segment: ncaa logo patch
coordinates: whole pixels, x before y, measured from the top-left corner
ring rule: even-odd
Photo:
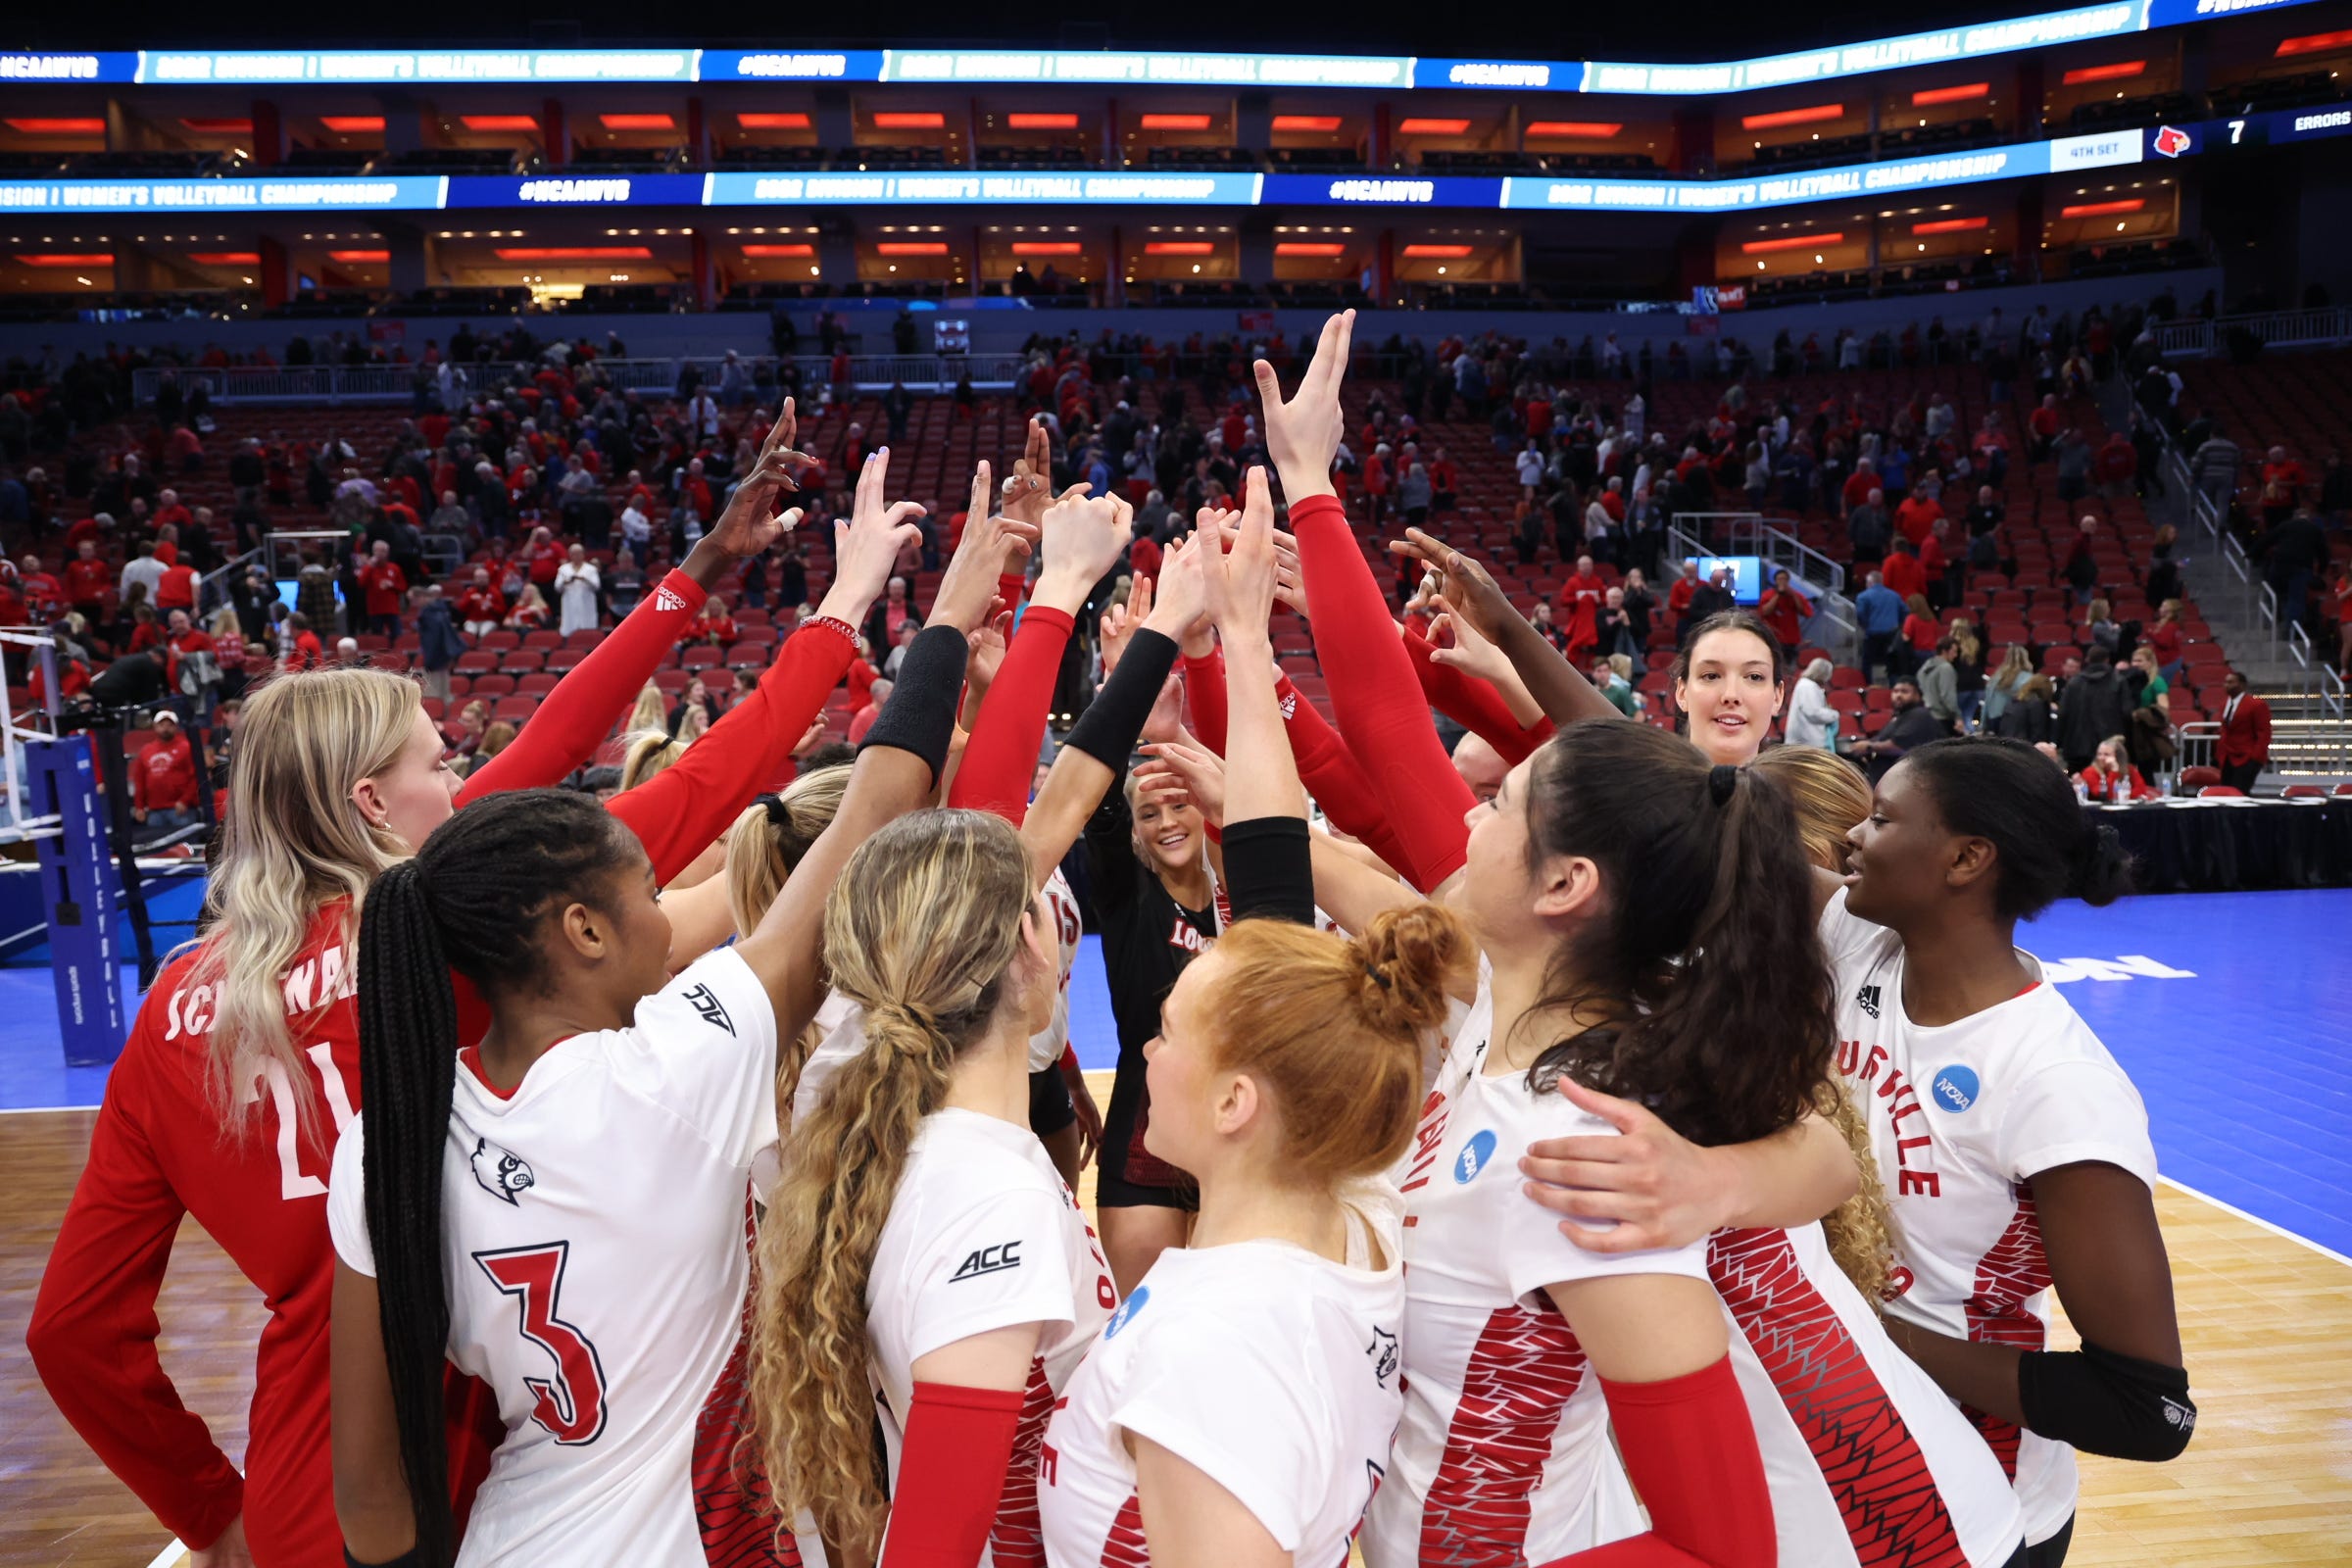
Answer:
[[[1103,1331],[1104,1340],[1114,1337],[1142,1310],[1149,1300],[1151,1293],[1148,1287],[1139,1285],[1107,1322]]]
[[[1467,1185],[1482,1172],[1494,1156],[1497,1141],[1496,1136],[1493,1130],[1482,1130],[1470,1138],[1455,1162],[1454,1175],[1457,1184]]]
[[[1959,1112],[1968,1110],[1979,1097],[1981,1086],[1977,1073],[1967,1066],[1955,1064],[1939,1070],[1932,1082],[1932,1098],[1937,1105],[1948,1111]]]

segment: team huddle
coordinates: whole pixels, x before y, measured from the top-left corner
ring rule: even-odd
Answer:
[[[2088,829],[2066,774],[2022,742],[1963,738],[1912,749],[1876,786],[1830,752],[1764,745],[1791,678],[1771,628],[1735,611],[1693,626],[1674,670],[1688,738],[1625,718],[1469,559],[1415,529],[1389,546],[1424,589],[1401,632],[1331,484],[1353,314],[1333,318],[1293,395],[1256,365],[1266,454],[1235,511],[1207,510],[1102,625],[1102,685],[1043,771],[1036,765],[1075,619],[1130,543],[1126,502],[1053,488],[1036,443],[1000,488],[986,464],[934,603],[854,761],[783,778],[916,526],[869,457],[822,602],[758,683],[671,766],[608,802],[549,787],[588,758],[723,572],[797,523],[790,408],[713,532],[551,694],[517,741],[460,784],[409,680],[359,667],[283,674],[247,701],[203,938],[157,979],[115,1072],[28,1334],[43,1383],[100,1456],[209,1567],[492,1564],[1271,1565],[1756,1565],[2057,1568],[2076,1529],[2076,1449],[2149,1461],[2180,1453],[2194,1428],[2139,1095],[2014,934],[2059,897],[2110,902],[2130,885],[2113,832]],[[195,1215],[268,1298],[241,1474],[162,1372],[155,1298],[182,1216]],[[1109,1109],[1094,1118],[1069,1045],[1068,987],[1082,928],[1071,855],[1101,933],[1120,1051]],[[1281,675],[1267,625],[1278,601],[1312,620],[1335,720]],[[2082,1344],[2044,1344],[2053,1288]],[[1094,1224],[1073,1192],[1082,1157],[1100,1160]],[[721,843],[723,874],[663,891]],[[1433,707],[1471,732],[1449,757]]]

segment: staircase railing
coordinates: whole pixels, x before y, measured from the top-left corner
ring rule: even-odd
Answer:
[[[2167,322],[2155,327],[2156,347],[2167,358],[2209,357],[2226,350],[2233,334],[2241,334],[2268,347],[2319,347],[2352,342],[2352,310],[2342,306],[2222,316],[2214,318]]]
[[[1815,612],[1802,628],[1806,639],[1848,661],[1859,656],[1860,635],[1842,564],[1777,526],[1760,513],[1677,513],[1667,527],[1667,543],[1673,561],[1705,556],[1756,556],[1767,572],[1785,568],[1814,602]]]
[[[174,368],[182,391],[202,383],[215,405],[312,404],[327,406],[394,405],[420,400],[419,367],[416,365]],[[850,358],[850,385],[864,393],[903,382],[912,392],[937,394],[952,391],[967,374],[976,392],[1004,391],[1013,386],[1026,362],[1020,355],[862,355]],[[599,359],[593,368],[611,385],[621,390],[669,395],[679,391],[681,372],[691,365],[704,387],[720,398],[725,359],[716,355],[652,359]],[[784,368],[789,363],[808,397],[832,382],[833,361],[823,356],[795,356],[788,362],[771,356],[747,356],[736,361],[750,378],[766,368],[772,385],[785,379]],[[153,402],[165,371],[152,368],[133,372],[133,398],[142,406]],[[479,367],[466,368],[471,383],[480,385],[485,371]],[[499,373],[511,368],[494,360],[486,369]]]

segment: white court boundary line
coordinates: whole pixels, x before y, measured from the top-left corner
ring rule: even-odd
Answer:
[[[2263,1230],[2303,1247],[2337,1263],[2352,1267],[2352,1258],[2312,1240],[2186,1185],[2171,1177],[2160,1176],[2159,1180],[2178,1191],[2221,1209]]]
[[[147,1568],[178,1568],[189,1556],[188,1550],[178,1539],[173,1539],[147,1566]]]

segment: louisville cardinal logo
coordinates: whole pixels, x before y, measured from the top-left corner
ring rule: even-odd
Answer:
[[[2167,158],[2177,158],[2191,148],[2193,139],[2188,133],[2175,127],[2163,126],[2157,132],[2153,141],[2154,150]]]
[[[478,1138],[470,1162],[475,1179],[483,1189],[512,1205],[518,1205],[518,1195],[534,1185],[534,1175],[528,1164],[510,1152],[488,1146],[486,1139]]]

